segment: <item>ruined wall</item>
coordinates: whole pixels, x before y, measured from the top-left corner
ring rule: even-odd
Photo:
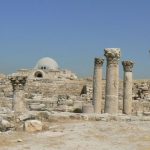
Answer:
[[[68,80],[70,79],[63,80],[59,79],[55,80],[41,79],[35,79],[33,80],[29,79],[26,84],[25,89],[26,100],[27,104],[27,108],[30,110],[51,110],[68,111],[72,111],[79,107],[81,108],[82,104],[82,100],[86,98],[80,96],[83,88],[85,84],[90,84],[93,82],[86,80]]]
[[[132,88],[133,93],[132,98],[133,96],[132,101],[132,113],[135,114],[139,112],[150,112],[150,80],[134,80],[133,83],[133,90]],[[122,113],[123,107],[123,82],[124,81],[120,80],[119,85],[119,113]],[[102,97],[103,98],[102,105],[102,112],[104,112],[104,108],[105,94],[105,85],[106,83],[104,79],[103,81],[103,86],[102,84],[103,88]],[[87,86],[88,90],[90,87],[90,91],[92,91],[92,83],[88,88]],[[88,100],[89,99],[92,99],[92,94],[88,94],[89,96]]]
[[[30,110],[49,110],[68,111],[72,111],[76,109],[77,108],[81,108],[82,104],[85,103],[91,103],[92,101],[92,95],[93,91],[92,84],[92,79],[59,79],[55,80],[41,79],[28,79],[24,90],[25,94],[26,108]],[[150,112],[150,80],[135,80],[133,84],[133,102],[132,104],[133,108],[132,113],[135,114],[138,112]],[[6,112],[12,110],[13,92],[12,85],[6,76],[0,76],[0,112],[4,111]],[[119,90],[119,112],[122,113],[123,88],[123,81],[120,81]],[[103,97],[102,106],[102,111],[104,111],[105,88],[105,82],[103,79],[103,86],[102,99]]]
[[[25,87],[25,92],[29,94],[42,94],[44,98],[45,97],[53,97],[55,95],[71,95],[78,96],[80,95],[84,85],[89,83],[85,80],[56,80],[40,79],[36,79],[34,80],[28,80]]]
[[[13,97],[12,87],[10,82],[5,75],[0,75],[0,107],[1,105],[0,110],[0,114],[1,112],[6,113],[12,109],[12,105]]]

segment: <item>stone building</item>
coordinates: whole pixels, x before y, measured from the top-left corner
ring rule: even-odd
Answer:
[[[59,67],[57,62],[51,58],[47,57],[43,57],[45,58],[41,58],[37,63],[33,69],[21,69],[17,71],[18,72],[12,74],[12,75],[17,76],[17,75],[26,76],[29,78],[27,79],[36,79],[34,78],[41,79],[53,79],[51,80],[60,79],[77,79],[77,76],[75,74],[68,70],[63,70],[60,68]]]

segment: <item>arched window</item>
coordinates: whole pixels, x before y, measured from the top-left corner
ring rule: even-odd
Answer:
[[[41,68],[42,70],[46,70],[47,69],[46,66],[42,66]]]

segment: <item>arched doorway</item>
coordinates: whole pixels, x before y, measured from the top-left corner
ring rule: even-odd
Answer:
[[[43,78],[43,76],[42,72],[38,71],[36,72],[35,72],[34,76],[37,78]]]

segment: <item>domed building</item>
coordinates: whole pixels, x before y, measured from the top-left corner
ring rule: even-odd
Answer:
[[[52,80],[59,79],[59,80],[64,79],[77,79],[77,76],[75,74],[68,70],[60,69],[60,68],[57,62],[53,59],[49,57],[44,57],[37,61],[37,62],[34,68],[29,70],[30,69],[22,69],[18,70],[18,72],[13,75],[23,75],[28,76],[28,79],[48,79]]]
[[[35,69],[49,70],[58,70],[58,68],[59,68],[57,63],[54,59],[47,57],[43,57],[45,58],[41,58],[37,63],[35,67]]]

